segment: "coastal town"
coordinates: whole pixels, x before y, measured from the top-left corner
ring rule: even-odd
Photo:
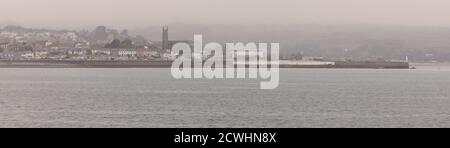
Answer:
[[[169,28],[166,26],[162,27],[162,39],[159,41],[151,41],[142,36],[133,36],[129,34],[128,30],[119,30],[107,28],[106,26],[97,26],[93,31],[85,30],[80,31],[60,30],[31,29],[18,26],[5,26],[0,31],[0,67],[29,67],[33,68],[40,67],[116,67],[125,68],[142,67],[146,68],[157,67],[170,67],[172,61],[178,57],[179,53],[173,53],[171,49],[175,43],[184,42],[193,47],[194,41],[184,40],[185,41],[169,40]],[[283,68],[383,68],[406,69],[410,68],[407,56],[405,61],[381,60],[337,60],[325,59],[322,57],[307,57],[301,55],[292,55],[288,58],[284,57],[280,57],[279,65]],[[212,55],[203,55],[201,58],[204,60]],[[235,64],[240,65],[236,61]]]
[[[0,59],[3,60],[106,60],[110,61],[125,60],[171,60],[173,57],[169,50],[168,31],[167,27],[163,27],[163,37],[162,41],[154,42],[148,40],[141,36],[130,36],[127,30],[120,30],[110,29],[104,26],[98,26],[92,31],[72,31],[64,30],[60,31],[50,30],[42,30],[30,29],[18,26],[6,26],[0,30]]]

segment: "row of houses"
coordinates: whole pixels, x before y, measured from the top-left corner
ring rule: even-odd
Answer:
[[[156,50],[146,49],[93,49],[89,50],[79,49],[75,49],[71,50],[68,50],[67,53],[68,56],[112,56],[131,57],[147,57],[158,56],[159,54]]]
[[[112,59],[127,60],[150,59],[163,59],[167,56],[166,60],[170,60],[170,56],[162,54],[155,50],[142,48],[143,49],[77,49],[67,49],[52,51],[34,50],[30,51],[12,52],[4,52],[0,53],[0,58],[5,59],[70,59],[81,60],[92,59],[105,60]]]

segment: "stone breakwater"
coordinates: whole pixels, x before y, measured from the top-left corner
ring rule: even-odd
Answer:
[[[0,68],[170,68],[172,65],[172,61],[156,61],[158,60],[150,61],[113,61],[87,60],[83,61],[75,60],[0,60]],[[409,69],[410,67],[409,62],[399,62],[379,61],[375,62],[367,61],[339,61],[335,62],[330,62],[326,64],[286,64],[280,63],[279,67],[282,68],[345,68],[378,69]]]

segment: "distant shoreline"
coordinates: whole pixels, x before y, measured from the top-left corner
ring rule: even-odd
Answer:
[[[417,62],[418,63],[414,62],[416,63],[410,63],[411,66],[450,66],[450,62],[437,62],[439,63],[425,62],[421,63]]]
[[[172,68],[172,61],[155,60],[153,61],[103,61],[87,60],[85,61],[71,60],[10,60],[0,60],[0,68]],[[405,62],[396,62],[376,61],[372,62],[368,61],[339,61],[332,64],[315,65],[313,64],[280,64],[279,67],[282,68],[305,68],[328,69],[340,69],[344,68],[353,69],[410,69],[409,63]],[[246,65],[247,68],[250,65]]]

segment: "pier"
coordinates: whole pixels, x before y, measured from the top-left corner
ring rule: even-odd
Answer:
[[[139,60],[0,60],[0,68],[170,68],[172,65],[172,61],[162,60],[151,60],[147,61]],[[379,61],[337,61],[335,62],[327,62],[323,64],[319,64],[315,63],[314,64],[302,63],[280,63],[279,67],[282,68],[348,68],[371,69],[409,69],[410,67],[409,62],[401,62]],[[249,67],[248,65],[245,67]]]

